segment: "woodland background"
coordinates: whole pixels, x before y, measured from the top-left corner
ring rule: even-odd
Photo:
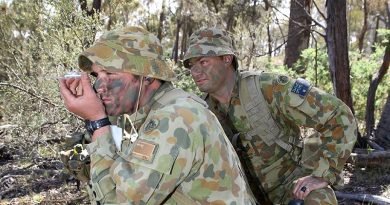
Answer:
[[[89,204],[83,186],[63,170],[63,166],[59,159],[59,152],[65,149],[63,143],[65,136],[83,130],[83,121],[65,110],[59,95],[57,78],[70,70],[78,70],[76,60],[79,53],[94,42],[103,31],[127,25],[139,25],[156,34],[163,44],[167,58],[180,79],[175,85],[199,94],[188,72],[182,66],[181,59],[188,45],[188,38],[196,29],[207,26],[217,26],[230,32],[233,37],[241,69],[274,71],[308,79],[315,85],[342,99],[355,113],[359,126],[359,139],[351,158],[345,168],[345,187],[336,192],[341,204],[390,204],[390,198],[390,98],[389,69],[390,53],[390,0],[203,0],[23,0],[0,0],[0,204]]]

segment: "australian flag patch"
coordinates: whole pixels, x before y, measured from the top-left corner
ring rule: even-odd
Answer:
[[[298,78],[294,84],[291,90],[291,92],[295,93],[303,97],[306,95],[310,88],[310,83],[304,79],[300,78]]]

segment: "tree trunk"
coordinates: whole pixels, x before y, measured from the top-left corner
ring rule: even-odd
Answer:
[[[182,33],[182,37],[180,45],[180,51],[181,51],[179,56],[181,60],[183,58],[186,50],[188,46],[188,38],[192,33],[193,26],[193,21],[191,18],[191,16],[186,16],[183,18]]]
[[[251,31],[249,27],[250,36],[252,44],[250,48],[250,51],[248,55],[248,59],[245,65],[247,65],[244,67],[248,68],[250,67],[250,63],[251,63],[254,53],[254,51],[256,47],[255,41],[256,39],[256,32]]]
[[[378,34],[379,24],[380,20],[384,21],[387,29],[390,29],[390,10],[389,3],[387,2],[385,2],[385,7],[387,15],[387,21],[386,18],[381,19],[381,17],[382,16],[378,15],[375,17],[376,21],[376,25],[374,31],[374,36],[371,49],[372,52],[375,52],[376,47],[374,46],[377,42],[378,44]]]
[[[377,43],[378,39],[378,34],[377,30],[379,29],[379,23],[380,19],[379,16],[376,16],[376,23],[374,31],[375,31],[374,34],[373,40],[371,48],[371,51],[374,52],[376,51],[376,49],[374,45]]]
[[[375,112],[375,96],[377,88],[384,76],[387,72],[389,68],[390,56],[390,43],[388,43],[386,47],[385,53],[382,64],[379,70],[372,79],[370,85],[367,95],[366,112],[365,121],[366,119],[366,136],[371,136],[373,129],[375,125],[374,110]],[[383,114],[382,117],[386,118]],[[390,128],[390,123],[389,126]]]
[[[346,12],[346,0],[327,0],[327,12],[328,16],[327,20],[326,37],[327,46],[328,50],[329,62],[329,66],[331,77],[333,84],[333,89],[336,96],[340,99],[354,112],[351,93],[350,74],[349,60],[348,55],[347,29]]]
[[[367,24],[368,12],[368,8],[367,1],[365,0],[363,0],[363,4],[364,16],[363,26],[361,31],[358,37],[358,48],[361,53],[363,49],[364,39],[366,33],[368,28]]]
[[[291,0],[289,26],[287,42],[285,52],[285,56],[284,63],[287,67],[292,68],[293,64],[297,62],[303,50],[307,49],[309,45],[310,35],[310,29],[311,19],[309,15],[311,7],[311,0]],[[304,70],[304,68],[297,68],[298,71]]]
[[[175,41],[172,53],[172,59],[174,60],[175,64],[178,62],[178,53],[179,39],[180,35],[179,35],[181,27],[181,20],[179,19],[176,20],[177,24],[176,29]]]
[[[374,141],[381,145],[381,146],[387,150],[390,150],[390,93],[389,91],[388,96],[385,105],[383,109],[381,117],[376,129],[375,134]]]
[[[162,38],[163,28],[164,24],[165,14],[165,0],[164,0],[162,4],[162,10],[160,14],[159,20],[159,24],[158,29],[157,37],[161,42]]]
[[[236,24],[236,17],[235,10],[234,8],[235,4],[233,4],[229,6],[228,11],[228,18],[226,22],[226,31],[231,32],[229,33],[233,33],[233,30]]]

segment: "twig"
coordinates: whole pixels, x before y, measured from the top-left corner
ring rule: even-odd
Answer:
[[[70,199],[47,199],[40,202],[42,203],[46,203],[50,202],[51,205],[54,202],[67,202],[78,201],[85,200],[83,199],[87,198],[87,196],[81,196],[76,198]]]
[[[390,199],[387,199],[387,198],[375,195],[367,194],[350,194],[337,191],[335,191],[336,197],[339,198],[350,199],[358,201],[371,203],[381,205],[389,205],[390,203]]]
[[[319,8],[315,1],[313,1],[315,8],[316,6],[317,12],[323,17],[321,18],[326,19],[326,17]]]
[[[43,97],[39,96],[34,93],[23,88],[16,85],[11,84],[7,83],[0,83],[0,87],[2,85],[12,87],[22,91],[26,93],[43,101],[44,102],[45,102],[55,107],[56,107],[58,106],[47,99]]]
[[[19,126],[18,125],[14,125],[9,124],[5,125],[1,125],[0,128],[1,129],[15,128]]]
[[[374,149],[377,150],[382,151],[386,150],[384,148],[378,145],[378,144],[371,140],[367,140],[368,144]]]

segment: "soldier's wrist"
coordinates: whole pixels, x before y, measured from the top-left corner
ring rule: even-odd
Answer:
[[[110,125],[111,125],[111,123],[108,117],[106,116],[96,120],[85,120],[85,127],[89,134],[92,136],[95,131],[105,126]]]
[[[328,182],[329,185],[332,185],[336,183],[337,179],[337,178],[334,173],[332,173],[328,171],[326,171],[326,172],[320,175],[316,173],[313,173],[312,176],[315,177],[321,178]]]

